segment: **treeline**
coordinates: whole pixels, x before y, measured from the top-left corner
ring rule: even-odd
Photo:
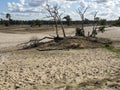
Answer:
[[[9,22],[9,20],[5,20],[1,19],[0,21],[0,25],[3,25],[8,26],[9,24],[12,25],[30,25],[32,28],[32,26],[36,26],[37,24],[37,26],[46,25],[53,25],[56,23],[54,21],[46,20],[12,20],[12,18]],[[118,20],[114,20],[108,21],[104,19],[102,19],[99,21],[99,25],[106,25],[104,24],[109,25],[120,26],[120,17]],[[81,21],[71,21],[69,22],[70,24],[69,25],[79,25],[83,22]],[[85,19],[84,22],[84,24],[92,24],[95,22],[92,20]],[[68,25],[68,21],[67,23],[66,21],[62,21],[62,22],[64,25]],[[60,24],[60,22],[57,23]]]
[[[54,21],[46,20],[25,20],[27,21],[23,20],[12,20],[9,22],[11,26],[12,25],[34,25],[32,26],[36,25],[40,25],[38,26],[43,25],[53,25],[56,23]],[[82,21],[72,21],[71,20],[70,25],[78,25],[82,23]],[[6,25],[6,23],[8,23],[8,20],[0,20],[0,24],[2,25]],[[84,23],[87,24],[91,24],[95,21],[89,20],[85,20]],[[62,21],[64,25],[67,25],[67,22],[66,21]],[[60,24],[60,22],[57,23]]]
[[[116,26],[120,26],[120,16],[119,19],[114,21],[113,25]]]

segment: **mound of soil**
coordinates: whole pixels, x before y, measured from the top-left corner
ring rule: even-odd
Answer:
[[[69,49],[77,49],[92,48],[97,48],[102,46],[102,44],[94,41],[88,40],[87,38],[81,37],[68,37],[63,39],[62,39],[58,42],[53,41],[55,40],[51,40],[51,41],[39,44],[39,47],[38,45],[37,49],[42,50],[55,50],[58,49],[56,50]]]

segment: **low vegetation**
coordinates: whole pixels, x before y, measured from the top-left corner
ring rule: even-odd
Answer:
[[[109,45],[106,46],[104,47],[113,52],[114,52],[118,53],[120,56],[120,48],[116,48],[111,45],[107,46]]]

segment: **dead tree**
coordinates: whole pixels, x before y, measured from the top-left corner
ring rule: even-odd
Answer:
[[[91,35],[89,36],[94,37],[97,35],[97,29],[99,18],[100,17],[96,17],[98,12],[95,12],[94,17],[93,25],[93,29]]]
[[[46,9],[49,15],[47,15],[47,18],[53,18],[54,22],[55,22],[56,32],[57,37],[59,37],[58,28],[58,21],[60,21],[60,24],[63,32],[63,36],[66,37],[66,36],[63,24],[62,25],[62,20],[61,19],[62,13],[59,12],[60,7],[57,5],[56,5],[52,7],[49,7],[51,6],[47,4],[46,7]]]
[[[105,26],[99,26],[98,28],[99,21],[100,21],[99,17],[96,17],[98,12],[95,12],[94,17],[93,28],[92,32],[90,36],[94,38],[95,38],[98,33],[101,32],[101,33],[105,32]]]
[[[66,37],[66,36],[63,24],[61,18],[61,16],[62,14],[58,16],[58,20],[60,21],[61,29],[62,27],[63,36]]]
[[[49,15],[47,15],[47,18],[53,18],[53,19],[55,23],[56,32],[56,36],[59,37],[58,30],[58,23],[57,25],[58,22],[56,14],[55,10],[56,12],[55,8],[52,8],[47,4],[45,9],[47,10]]]
[[[80,17],[82,21],[81,27],[81,31],[83,34],[84,37],[85,35],[84,28],[84,24],[85,14],[87,10],[89,7],[89,6],[85,7],[79,7],[76,11],[80,16]]]
[[[46,9],[48,13],[47,18],[52,18],[54,20],[56,29],[56,36],[50,37],[44,37],[41,39],[37,39],[31,40],[27,42],[19,44],[18,46],[21,47],[22,45],[22,49],[26,49],[36,47],[40,45],[40,44],[44,44],[41,42],[46,39],[51,39],[55,41],[55,42],[59,42],[59,41],[63,40],[63,37],[60,37],[58,31],[58,21],[59,21],[63,32],[63,36],[66,37],[66,36],[62,22],[61,18],[62,14],[63,13],[59,13],[59,11],[60,7],[56,6],[58,5],[51,7],[47,4],[45,8]]]

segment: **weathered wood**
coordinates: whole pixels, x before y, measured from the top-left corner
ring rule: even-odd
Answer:
[[[51,36],[53,37],[44,37],[41,39],[31,40],[27,42],[16,45],[22,47],[22,49],[32,48],[35,47],[39,46],[39,45],[44,43],[45,42],[41,42],[46,39],[51,39],[55,41],[56,42],[58,42],[64,39],[61,37],[57,37]]]

